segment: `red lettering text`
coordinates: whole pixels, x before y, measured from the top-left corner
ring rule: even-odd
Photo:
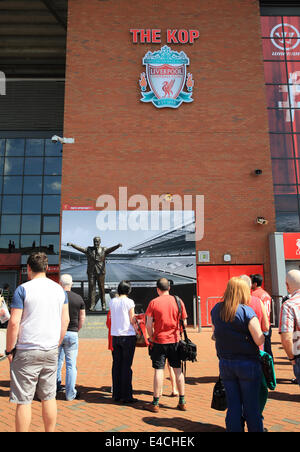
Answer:
[[[181,44],[185,44],[185,43],[189,42],[189,35],[187,31],[188,30],[179,30],[178,33],[178,39]]]
[[[199,38],[200,34],[201,33],[197,30],[189,30],[189,42],[192,43],[194,42],[194,40]]]
[[[178,41],[176,37],[177,30],[172,30],[168,29],[167,32],[167,43],[172,43],[177,44],[178,42]]]

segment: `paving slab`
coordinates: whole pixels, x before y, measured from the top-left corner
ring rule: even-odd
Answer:
[[[156,414],[148,412],[144,405],[152,401],[153,370],[146,349],[137,347],[133,365],[133,380],[134,396],[140,401],[132,405],[124,405],[113,401],[111,397],[111,353],[107,348],[107,338],[80,338],[79,345],[77,386],[81,394],[81,399],[68,402],[61,397],[57,402],[58,408],[57,432],[113,432],[117,434],[133,432],[150,432],[160,434],[164,432],[177,434],[203,432],[225,432],[225,413],[212,410],[210,406],[213,388],[218,376],[218,360],[216,356],[214,342],[211,341],[211,329],[208,328],[199,333],[192,329],[188,329],[191,340],[197,344],[199,358],[196,363],[187,363],[186,390],[187,412],[177,411],[177,398],[170,397],[171,389],[169,378],[166,372],[160,412]],[[289,363],[281,346],[278,331],[274,329],[272,338],[277,380],[277,389],[269,392],[269,398],[264,413],[264,424],[269,432],[300,432],[300,387],[290,382],[293,377],[292,367]],[[7,359],[0,364],[0,432],[14,432],[15,405],[9,403],[9,365]],[[31,432],[43,432],[40,402],[33,401]]]

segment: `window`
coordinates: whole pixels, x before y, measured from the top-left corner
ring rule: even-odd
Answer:
[[[62,160],[62,145],[58,143],[52,143],[51,139],[23,138],[6,139],[0,137],[0,212],[1,216],[0,227],[0,246],[3,250],[20,249],[27,253],[31,249],[42,247],[50,253],[59,253],[60,203]]]
[[[269,118],[270,144],[271,153],[277,227],[277,231],[300,231],[300,168],[299,164],[300,154],[300,32],[300,17],[284,16],[261,16],[262,38],[267,105]]]

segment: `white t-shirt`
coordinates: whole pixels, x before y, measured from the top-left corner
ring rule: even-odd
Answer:
[[[16,348],[24,350],[29,349],[50,350],[57,347],[60,339],[62,309],[64,304],[68,303],[67,295],[61,286],[48,278],[36,278],[21,285],[15,291],[12,302],[11,308],[21,309],[23,310]]]
[[[111,336],[135,336],[136,334],[134,328],[130,323],[129,312],[131,309],[135,307],[134,301],[126,296],[122,296],[120,297],[116,297],[110,300],[109,305],[110,310],[111,314]]]

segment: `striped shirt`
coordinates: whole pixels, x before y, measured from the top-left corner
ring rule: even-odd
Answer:
[[[300,355],[300,289],[293,293],[290,299],[283,303],[281,309],[279,327],[279,333],[286,333],[288,332],[293,333],[293,355]]]

